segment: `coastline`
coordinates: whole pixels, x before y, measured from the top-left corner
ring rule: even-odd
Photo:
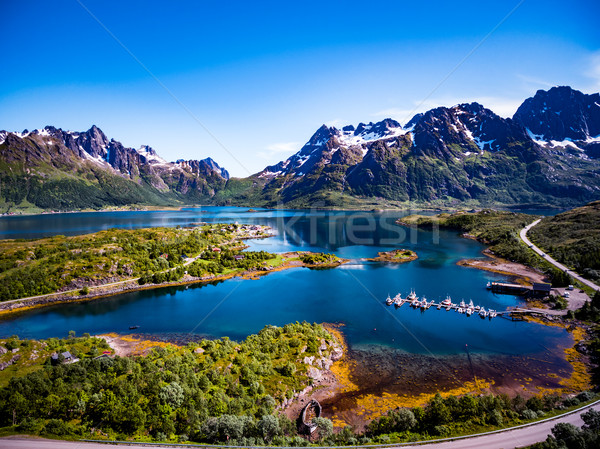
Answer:
[[[377,418],[398,407],[408,407],[423,406],[438,393],[443,397],[471,394],[507,394],[512,397],[518,394],[526,398],[541,394],[576,394],[590,388],[591,378],[583,356],[576,351],[575,345],[586,336],[578,327],[570,332],[573,342],[557,353],[544,351],[538,354],[519,355],[471,353],[469,357],[464,352],[441,356],[407,353],[393,349],[373,346],[350,349],[345,340],[342,327],[338,325],[324,324],[325,328],[340,342],[343,348],[343,356],[329,367],[314,386],[294,396],[293,400],[283,410],[290,419],[296,419],[305,404],[312,399],[317,399],[323,407],[323,416],[332,420],[335,428],[339,430],[349,425],[360,431],[373,419]]]
[[[474,268],[499,274],[515,277],[518,283],[525,285],[531,285],[534,283],[542,283],[547,281],[546,275],[540,271],[519,263],[509,261],[493,254],[488,248],[483,251],[484,259],[463,259],[458,261],[456,265],[467,267]]]
[[[282,264],[265,271],[252,270],[231,272],[226,274],[212,275],[199,278],[186,275],[182,280],[157,284],[147,284],[141,285],[137,283],[138,278],[120,281],[117,285],[94,286],[94,291],[86,295],[82,295],[77,292],[53,293],[46,295],[30,298],[26,298],[0,303],[0,320],[10,315],[26,312],[43,307],[59,304],[85,302],[115,296],[120,294],[146,290],[183,286],[195,284],[209,284],[215,282],[220,282],[237,277],[254,280],[273,272],[302,267],[323,269],[334,268],[350,261],[346,259],[339,259],[329,264],[305,264],[298,257],[303,254],[308,254],[304,251],[279,253],[284,259]]]

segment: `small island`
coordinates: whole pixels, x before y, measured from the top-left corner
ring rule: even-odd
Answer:
[[[347,262],[349,260],[340,258],[334,254],[330,253],[311,253],[307,252],[300,255],[300,259],[305,266],[311,268],[330,268],[335,267]]]
[[[389,251],[378,252],[378,256],[373,258],[368,258],[364,260],[377,262],[398,263],[404,263],[412,261],[417,259],[418,255],[414,251],[406,249],[398,249]]]

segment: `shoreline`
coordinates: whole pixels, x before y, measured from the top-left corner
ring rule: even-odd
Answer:
[[[520,283],[524,285],[531,285],[534,283],[543,283],[547,281],[547,277],[544,273],[526,265],[506,260],[494,254],[487,248],[482,252],[486,259],[461,259],[456,264],[460,266],[468,267],[513,277]]]
[[[69,292],[62,294],[60,292],[32,298],[26,298],[0,303],[0,319],[17,314],[52,305],[92,301],[122,294],[139,291],[199,284],[209,284],[215,282],[221,282],[238,277],[250,280],[257,280],[270,273],[294,268],[325,269],[334,268],[349,262],[349,259],[338,258],[335,262],[324,264],[306,264],[298,259],[300,255],[308,253],[304,251],[277,253],[285,260],[281,265],[265,271],[251,270],[215,275],[199,278],[186,275],[182,280],[157,284],[147,284],[141,285],[137,283],[138,278],[121,281],[120,285],[95,286],[94,290],[98,293],[90,293],[84,296],[74,292]],[[102,291],[103,287],[107,287],[107,291]]]
[[[591,385],[591,377],[587,367],[587,359],[574,348],[587,335],[580,327],[567,329],[573,341],[555,352],[543,351],[539,354],[507,355],[476,353],[470,353],[471,362],[464,352],[442,356],[406,353],[390,348],[379,347],[349,348],[343,332],[343,323],[321,323],[323,327],[333,336],[335,352],[324,358],[325,362],[316,364],[308,362],[309,374],[313,380],[312,384],[298,392],[278,406],[278,410],[294,421],[298,418],[303,407],[312,399],[318,400],[323,408],[323,416],[330,419],[338,431],[349,424],[360,431],[370,421],[397,407],[423,406],[439,392],[444,397],[471,394],[507,394],[512,397],[518,394],[526,398],[536,395],[555,394],[566,396],[588,390]],[[128,357],[144,356],[153,348],[185,345],[185,340],[178,340],[176,336],[164,337],[148,335],[108,333],[96,336],[106,340],[117,356]]]

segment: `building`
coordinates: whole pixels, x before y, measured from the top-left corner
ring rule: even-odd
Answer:
[[[541,283],[534,283],[532,289],[532,295],[535,296],[539,296],[541,297],[550,295],[552,287],[551,284]]]
[[[79,361],[79,359],[73,356],[69,351],[66,351],[59,354],[54,352],[51,356],[51,364],[56,365],[61,364],[59,363],[66,364],[74,363],[78,361]]]

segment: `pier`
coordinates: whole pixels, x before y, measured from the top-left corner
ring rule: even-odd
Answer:
[[[479,315],[481,319],[500,317],[512,320],[523,320],[525,315],[539,315],[551,319],[551,315],[562,315],[562,312],[543,309],[516,307],[512,307],[502,311],[497,311],[493,309],[485,310],[483,306],[475,305],[470,300],[468,304],[463,300],[459,303],[452,303],[451,299],[448,295],[442,302],[429,301],[424,297],[420,300],[413,290],[408,296],[403,299],[399,293],[392,299],[389,295],[385,302],[389,306],[394,305],[396,309],[407,303],[410,307],[424,311],[434,306],[438,310],[444,309],[447,311],[453,310],[468,317],[472,315]],[[518,287],[526,289],[529,291],[535,291],[535,287],[522,286],[517,284],[502,284],[502,286]],[[492,286],[490,282],[488,289]],[[543,284],[544,288],[548,284]]]
[[[483,306],[476,305],[475,306],[471,300],[468,304],[462,301],[458,304],[451,302],[451,298],[449,296],[441,302],[429,301],[424,297],[421,301],[412,290],[411,292],[406,298],[402,298],[400,294],[397,294],[393,299],[389,295],[385,302],[389,306],[394,305],[397,309],[407,303],[410,307],[424,311],[434,306],[438,310],[444,309],[447,311],[453,310],[470,317],[471,314],[479,315],[482,319],[487,318],[491,319],[506,312],[498,312],[493,309],[485,310]]]

